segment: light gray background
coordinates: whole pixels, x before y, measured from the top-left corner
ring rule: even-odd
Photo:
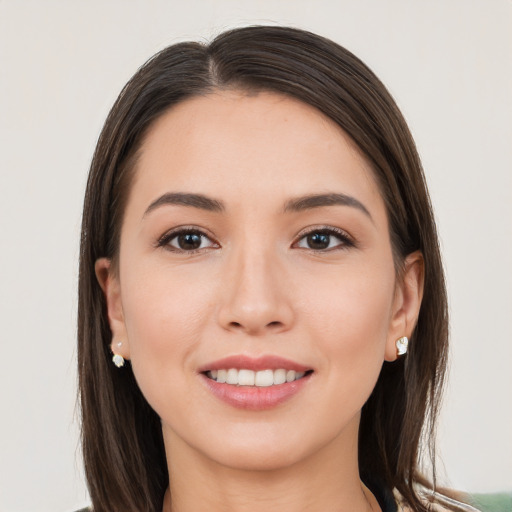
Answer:
[[[386,82],[409,122],[425,166],[442,238],[451,303],[452,325],[452,351],[451,376],[442,416],[439,446],[450,485],[474,491],[512,490],[512,177],[512,2],[508,0],[366,0],[279,1],[205,0],[133,0],[45,1],[0,0],[0,348],[0,512],[65,511],[87,502],[77,446],[75,345],[77,257],[82,197],[90,158],[105,116],[124,83],[147,58],[166,45],[185,39],[208,39],[229,27],[258,23],[280,23],[306,28],[334,39],[361,57]]]

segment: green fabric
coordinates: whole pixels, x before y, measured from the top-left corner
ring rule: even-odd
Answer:
[[[510,493],[477,494],[471,495],[471,505],[483,512],[512,512],[512,492]]]

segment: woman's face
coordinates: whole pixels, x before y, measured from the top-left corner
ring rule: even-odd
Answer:
[[[396,359],[395,339],[412,331],[410,278],[397,284],[385,207],[369,166],[342,130],[325,116],[306,104],[272,93],[246,95],[236,92],[219,92],[181,102],[155,122],[142,146],[122,225],[118,273],[108,272],[109,260],[98,260],[97,273],[106,293],[115,351],[131,361],[133,371],[144,396],[161,418],[166,446],[169,453],[189,454],[230,467],[265,469],[282,467],[333,450],[357,451],[357,433],[360,411],[376,383],[383,361]]]

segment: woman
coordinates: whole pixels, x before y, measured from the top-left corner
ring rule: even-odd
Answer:
[[[311,510],[392,511],[400,503],[415,511],[427,511],[429,500],[443,501],[440,495],[421,493],[419,461],[422,434],[431,446],[447,356],[447,312],[445,287],[434,221],[419,158],[404,119],[384,86],[360,60],[331,41],[301,30],[277,27],[251,27],[223,33],[210,44],[182,43],[166,48],[143,66],[123,89],[106,122],[92,162],[84,206],[79,287],[79,364],[83,454],[94,511],[252,511],[265,507],[288,511]]]

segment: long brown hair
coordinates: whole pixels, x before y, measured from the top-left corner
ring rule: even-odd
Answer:
[[[415,511],[425,511],[414,487],[418,474],[421,439],[432,443],[446,363],[448,338],[446,293],[435,223],[419,157],[405,121],[390,94],[370,69],[351,53],[332,41],[302,30],[282,27],[258,26],[227,31],[207,45],[196,43],[179,43],[164,49],[141,67],[121,92],[108,117],[98,142],[91,166],[84,203],[79,274],[78,355],[80,400],[82,415],[82,448],[90,494],[95,512],[160,511],[168,479],[160,420],[141,394],[129,364],[119,370],[111,363],[111,336],[103,293],[95,277],[94,264],[102,256],[117,260],[121,224],[140,147],[150,125],[172,106],[191,96],[206,94],[216,89],[263,90],[285,94],[315,107],[337,123],[353,140],[372,167],[386,205],[396,269],[399,276],[404,258],[413,251],[421,250],[424,260],[424,296],[409,352],[405,358],[393,363],[385,363],[373,393],[363,408],[359,435],[359,463],[362,477],[377,479],[389,488],[398,490]]]

